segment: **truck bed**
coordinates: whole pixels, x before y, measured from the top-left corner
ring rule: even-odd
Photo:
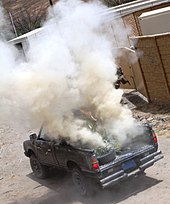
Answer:
[[[153,165],[157,161],[163,158],[161,151],[157,150],[158,146],[157,139],[155,134],[151,127],[147,126],[146,125],[144,133],[139,135],[135,137],[123,144],[118,146],[117,151],[113,144],[109,143],[110,147],[95,149],[89,149],[84,147],[78,146],[73,146],[67,143],[65,140],[57,141],[46,140],[39,135],[34,134],[30,135],[30,140],[24,141],[24,150],[26,156],[30,157],[30,162],[32,158],[33,171],[36,174],[40,177],[37,170],[37,166],[33,165],[35,162],[42,168],[49,168],[54,166],[61,169],[72,171],[73,179],[75,176],[74,182],[76,183],[77,179],[76,179],[79,175],[79,182],[83,178],[82,181],[89,180],[94,179],[94,182],[99,184],[103,188],[109,187],[121,181],[134,174],[143,172],[147,168]],[[77,185],[79,185],[78,181]]]

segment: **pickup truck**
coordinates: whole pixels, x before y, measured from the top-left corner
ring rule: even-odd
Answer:
[[[64,140],[57,141],[55,140],[51,140],[44,136],[43,127],[41,127],[38,135],[34,133],[30,135],[30,139],[23,142],[25,154],[30,160],[30,164],[33,171],[36,177],[43,179],[48,177],[51,168],[60,169],[71,171],[72,175],[72,179],[76,189],[82,196],[85,196],[91,194],[92,188],[96,184],[102,188],[107,188],[127,178],[132,175],[136,175],[141,173],[145,171],[148,167],[152,166],[155,162],[163,158],[162,152],[158,149],[158,145],[157,138],[152,128],[148,125],[144,125],[144,133],[134,138],[128,143],[123,146],[117,150],[115,148],[111,148],[105,152],[98,154],[95,149],[86,149],[73,146],[69,144]]]

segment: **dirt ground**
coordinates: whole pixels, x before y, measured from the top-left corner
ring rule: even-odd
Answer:
[[[18,128],[15,122],[11,124],[6,121],[0,121],[0,198],[0,204],[54,204],[99,204],[121,203],[132,204],[140,203],[141,204],[166,204],[170,203],[170,147],[170,107],[158,105],[148,104],[140,98],[133,95],[133,93],[131,93],[127,95],[126,94],[124,103],[128,104],[132,110],[134,117],[142,121],[147,120],[153,127],[158,136],[159,148],[164,153],[164,159],[160,160],[152,167],[146,170],[146,175],[141,175],[138,177],[132,177],[108,190],[103,190],[99,192],[93,197],[87,198],[83,198],[77,195],[72,184],[70,175],[63,172],[54,173],[53,177],[46,180],[37,180],[32,173],[29,163],[29,159],[24,156],[22,144],[25,139],[27,139],[30,132],[29,128],[21,125]]]

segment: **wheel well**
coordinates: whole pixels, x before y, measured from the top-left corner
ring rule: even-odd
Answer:
[[[79,168],[77,164],[76,163],[72,161],[68,161],[67,164],[68,169],[71,170],[76,167],[78,167]]]
[[[36,154],[32,151],[34,150],[28,149],[28,154],[29,158],[31,155],[35,155]]]

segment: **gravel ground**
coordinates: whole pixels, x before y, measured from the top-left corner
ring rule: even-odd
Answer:
[[[152,167],[146,170],[146,174],[135,178],[130,178],[108,190],[104,190],[100,192],[95,196],[90,198],[82,198],[78,196],[73,187],[71,180],[70,175],[63,172],[58,172],[54,174],[54,176],[46,180],[39,180],[34,177],[30,168],[29,161],[24,155],[22,145],[23,141],[28,138],[28,134],[31,132],[28,127],[17,127],[15,123],[11,124],[1,120],[0,133],[0,204],[23,204],[21,203],[28,204],[32,203],[37,204],[51,204],[55,203],[62,204],[91,204],[96,203],[103,204],[116,203],[137,204],[135,203],[146,204],[150,203],[157,204],[168,204],[170,199],[170,145],[170,107],[158,105],[148,104],[133,92],[129,94],[125,94],[124,103],[127,103],[132,110],[134,117],[142,121],[148,121],[153,127],[158,136],[159,146],[163,153],[165,158],[158,162]]]

